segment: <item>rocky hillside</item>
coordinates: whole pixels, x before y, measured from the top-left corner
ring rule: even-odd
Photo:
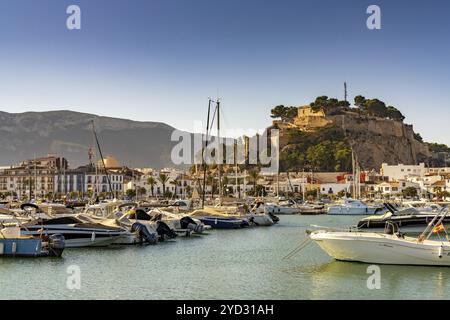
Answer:
[[[401,163],[406,164],[415,164],[432,161],[434,156],[426,145],[415,138],[415,134],[412,125],[405,124],[401,121],[388,119],[383,119],[358,115],[356,114],[348,113],[344,116],[330,116],[329,118],[333,124],[345,131],[347,139],[352,146],[355,153],[362,167],[369,169],[379,169],[382,163],[395,164]]]
[[[428,144],[423,142],[419,135],[415,133],[412,126],[403,122],[404,117],[395,107],[385,107],[384,103],[376,99],[372,100],[363,100],[371,109],[364,106],[357,108],[351,108],[343,102],[325,97],[319,97],[316,102],[299,108],[279,106],[272,110],[272,118],[282,118],[273,122],[281,131],[280,149],[281,168],[288,170],[347,171],[351,170],[351,151],[353,150],[361,167],[366,170],[379,170],[382,163],[395,164],[416,164],[422,162],[432,165],[443,165],[439,159],[439,155],[431,150]],[[320,106],[328,103],[327,107]]]
[[[35,155],[42,156],[51,153],[62,155],[68,159],[72,167],[83,164],[88,163],[88,149],[93,140],[90,122],[93,118],[104,155],[113,154],[124,165],[131,165],[135,167],[152,166],[157,168],[171,165],[170,154],[173,144],[170,140],[171,134],[174,128],[162,123],[152,122],[141,122],[100,116],[69,111],[53,111],[49,112],[30,112],[15,114],[0,112],[0,165],[6,165],[13,164],[25,159],[31,158]]]

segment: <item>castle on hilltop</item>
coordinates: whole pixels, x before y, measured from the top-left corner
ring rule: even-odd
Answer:
[[[404,123],[402,120],[376,116],[362,113],[356,108],[343,108],[337,112],[329,112],[323,108],[315,108],[309,104],[297,107],[296,116],[273,121],[273,126],[280,130],[280,149],[292,144],[292,135],[288,133],[296,130],[307,133],[313,133],[324,127],[334,127],[343,133],[354,150],[363,166],[367,168],[379,169],[382,163],[397,164],[397,163],[418,164],[433,156],[427,146],[416,138],[412,125]]]

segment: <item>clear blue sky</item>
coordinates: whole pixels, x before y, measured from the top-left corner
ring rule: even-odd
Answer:
[[[399,108],[425,139],[450,144],[448,121],[450,109],[450,2],[446,0],[422,1],[396,0],[387,1],[343,0],[280,0],[137,0],[123,1],[83,0],[0,0],[0,110],[15,112],[66,109],[145,121],[161,121],[181,129],[192,130],[194,120],[204,120],[208,96],[221,95],[227,127],[248,128],[265,128],[270,122],[269,111],[276,104],[299,105],[308,103],[320,94],[342,98],[344,80],[348,83],[350,96],[361,94],[369,98],[377,97]],[[77,3],[82,9],[82,31],[66,30],[66,7]],[[382,30],[373,31],[366,29],[366,8],[371,4],[380,5],[382,12]]]

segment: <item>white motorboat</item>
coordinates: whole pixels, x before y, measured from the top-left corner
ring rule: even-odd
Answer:
[[[392,223],[387,223],[386,228],[386,233],[361,232],[343,231],[328,229],[317,230],[309,233],[309,237],[313,240],[326,252],[332,257],[338,260],[382,264],[405,265],[449,266],[450,266],[450,243],[443,222],[448,212],[442,213],[438,212],[418,238],[407,237],[400,232],[395,232],[396,225]],[[439,240],[428,240],[433,233],[438,236]],[[445,237],[441,238],[440,233],[445,232]]]
[[[368,205],[361,201],[349,198],[346,199],[344,199],[343,203],[332,205],[328,207],[327,212],[330,215],[372,215],[383,211],[383,206],[372,206]]]
[[[129,232],[123,228],[116,226],[107,226],[97,223],[92,223],[84,221],[74,216],[64,216],[60,217],[47,219],[38,219],[22,224],[22,231],[24,235],[39,236],[43,234],[49,235],[58,234],[63,235],[65,239],[66,248],[100,246],[107,246],[118,240],[120,238],[128,236]]]
[[[450,244],[446,242],[431,240],[425,240],[421,243],[415,238],[403,237],[396,234],[367,233],[363,232],[352,232],[317,230],[310,233],[310,238],[316,242],[325,252],[336,260],[383,264],[406,265],[450,266]]]
[[[252,224],[256,226],[271,226],[279,221],[279,218],[273,214],[263,202],[256,202],[256,203],[250,211],[250,212],[245,215],[250,224]]]
[[[145,216],[147,213],[152,221],[162,221],[177,232],[179,234],[189,236],[191,233],[202,234],[204,230],[211,228],[203,224],[200,220],[190,216],[178,212],[178,214],[163,210],[159,208],[156,208],[148,212],[147,212],[139,208],[135,210],[141,210],[141,216]]]
[[[290,214],[299,214],[301,210],[300,209],[298,205],[292,200],[291,200],[287,202],[281,202],[277,204],[273,203],[268,203],[265,205],[267,210],[267,212],[280,215],[285,214],[289,215]]]
[[[389,211],[382,215],[375,215],[366,217],[360,220],[357,225],[358,231],[371,232],[383,232],[387,223],[395,224],[396,229],[401,232],[410,234],[420,234],[434,218],[436,214],[443,211],[441,206],[441,210],[433,212],[429,211],[420,211],[413,207],[409,207],[399,210],[389,203],[385,204]],[[447,225],[450,221],[450,217],[446,216],[442,222]],[[446,228],[449,232],[450,229]]]

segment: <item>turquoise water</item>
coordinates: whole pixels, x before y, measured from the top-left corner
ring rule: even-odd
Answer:
[[[358,217],[323,216],[282,216],[279,224],[273,227],[238,230],[215,230],[204,236],[179,239],[154,246],[140,247],[133,246],[106,248],[67,249],[62,258],[42,258],[36,259],[0,258],[0,299],[220,299],[446,299],[450,298],[450,268],[387,266],[381,266],[381,290],[371,290],[367,288],[367,264],[337,262],[327,256],[314,242],[289,260],[282,260],[305,236],[305,230],[309,224],[332,226],[347,226],[357,223]],[[67,268],[74,264],[80,268],[81,286],[79,290],[67,289]]]

